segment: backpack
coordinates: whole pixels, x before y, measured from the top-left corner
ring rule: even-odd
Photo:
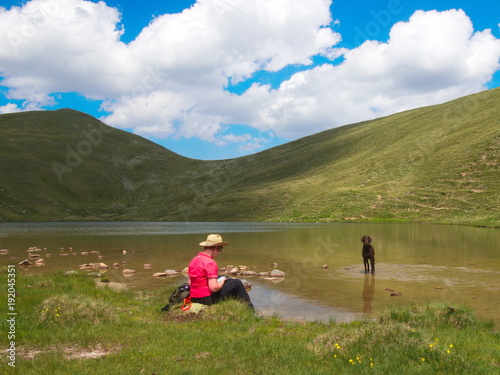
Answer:
[[[190,296],[190,288],[188,283],[183,283],[183,284],[177,287],[172,293],[169,299],[168,304],[161,309],[163,311],[169,311],[172,306],[181,303],[187,298]]]

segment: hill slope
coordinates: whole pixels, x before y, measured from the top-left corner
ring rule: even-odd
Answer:
[[[198,162],[184,158],[140,137],[107,126],[90,116],[76,111],[64,109],[56,111],[30,112],[4,115],[0,116],[2,147],[0,154],[0,214],[4,220],[35,220],[86,219],[115,219],[140,217],[142,205],[160,194],[165,194],[167,205],[169,201],[168,191],[172,188],[168,176],[190,168]]]
[[[500,226],[499,188],[500,119],[500,89],[494,89],[443,104],[404,112],[383,118],[333,129],[307,137],[246,157],[220,161],[202,161],[185,158],[132,134],[108,127],[90,116],[71,110],[0,115],[0,132],[3,147],[0,151],[0,215],[2,220],[131,220],[220,221],[403,221],[432,222]]]

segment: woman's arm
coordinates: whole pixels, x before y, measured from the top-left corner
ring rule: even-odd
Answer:
[[[221,289],[224,284],[226,280],[226,278],[222,279],[219,283],[217,279],[213,278],[214,279],[208,279],[208,286],[211,293],[213,293],[217,292]]]

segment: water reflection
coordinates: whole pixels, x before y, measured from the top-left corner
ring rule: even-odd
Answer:
[[[261,303],[284,317],[291,316],[297,311],[312,320],[332,314],[342,320],[348,319],[349,314],[375,315],[389,305],[404,305],[437,301],[469,305],[482,317],[495,320],[500,325],[498,293],[500,289],[500,231],[493,229],[430,225],[388,224],[298,224],[276,223],[151,223],[137,222],[100,223],[0,223],[0,249],[9,249],[9,255],[0,255],[0,265],[17,264],[27,257],[27,249],[35,245],[43,250],[39,253],[45,260],[45,266],[31,267],[24,272],[32,275],[57,270],[76,270],[82,263],[103,262],[110,266],[106,275],[113,281],[123,283],[133,289],[157,289],[184,281],[182,274],[172,278],[154,278],[152,274],[170,269],[182,270],[199,250],[198,244],[209,233],[221,233],[230,244],[218,260],[220,267],[230,264],[245,265],[256,271],[269,271],[275,262],[286,275],[282,282],[274,284],[270,281],[258,278],[249,278],[257,287],[252,290],[252,300],[272,301],[272,306],[266,302]],[[376,247],[377,261],[376,276],[364,273],[359,240],[366,233],[370,234]],[[127,277],[122,272],[123,268],[136,269],[136,273]],[[390,297],[385,289],[395,289],[402,296]],[[148,270],[142,266],[147,263],[153,265]],[[110,267],[117,262],[119,267]]]
[[[371,313],[372,311],[372,302],[374,298],[375,292],[375,275],[373,274],[365,274],[363,289],[362,294],[363,301],[363,305],[362,312],[365,313]]]

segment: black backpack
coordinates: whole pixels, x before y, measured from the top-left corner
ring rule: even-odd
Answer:
[[[161,310],[165,311],[169,311],[172,306],[183,302],[186,297],[187,299],[190,295],[190,288],[188,283],[183,283],[183,284],[177,287],[172,293],[169,299],[168,304],[161,309]]]

